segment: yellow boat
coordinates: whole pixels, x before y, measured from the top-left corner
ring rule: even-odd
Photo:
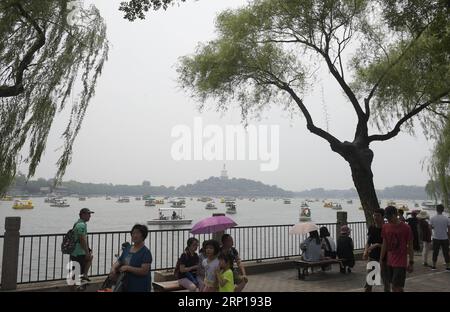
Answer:
[[[2,196],[4,197],[0,198],[1,201],[13,201],[13,197],[11,196]]]
[[[31,200],[25,201],[16,200],[14,203],[13,208],[14,209],[33,209],[34,207],[34,206]]]
[[[163,199],[157,199],[154,201],[155,204],[160,205],[166,204],[165,203]]]
[[[333,206],[334,205],[330,202],[325,202],[325,205],[324,203],[323,207],[328,208],[332,208]]]

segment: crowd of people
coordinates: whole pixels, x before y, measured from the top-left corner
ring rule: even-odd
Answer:
[[[412,212],[409,218],[405,220],[403,211],[393,206],[389,206],[384,209],[376,209],[373,214],[374,224],[368,228],[367,238],[362,259],[378,262],[381,273],[380,277],[383,283],[384,291],[403,292],[405,285],[406,275],[413,272],[414,260],[414,253],[422,252],[423,267],[430,267],[433,271],[437,270],[437,259],[441,248],[446,265],[446,271],[450,272],[449,238],[450,234],[450,218],[443,215],[444,205],[436,205],[436,215],[431,218],[425,210]],[[308,238],[301,245],[303,261],[319,261],[323,259],[335,258],[339,259],[341,264],[340,271],[344,274],[350,273],[355,263],[353,242],[350,236],[351,229],[346,224],[340,228],[340,232],[335,249],[333,240],[329,238],[329,230],[323,226],[319,231],[311,231]],[[364,287],[366,292],[372,292],[372,286],[367,283]],[[432,250],[432,266],[428,264],[430,250]],[[376,268],[373,267],[368,273]]]
[[[414,260],[414,251],[422,253],[423,267],[429,267],[429,254],[432,249],[432,259],[431,270],[436,270],[438,256],[441,248],[446,265],[446,271],[450,272],[449,238],[450,234],[450,218],[443,215],[444,205],[436,205],[437,214],[431,218],[426,211],[413,211],[410,218],[405,219],[402,212],[391,206],[381,209],[376,209],[373,214],[373,224],[368,228],[367,239],[362,259],[378,262],[385,291],[402,292],[405,286],[406,274],[413,272]],[[205,240],[198,254],[199,241],[193,237],[188,239],[184,251],[179,257],[174,273],[180,285],[190,291],[213,292],[241,292],[248,282],[245,268],[234,245],[233,239],[228,233],[221,236],[221,244],[215,240]],[[112,265],[110,279],[122,277],[122,290],[132,292],[137,291],[142,292],[151,290],[151,279],[150,266],[152,262],[151,252],[144,244],[149,229],[144,225],[136,224],[131,230],[132,244],[125,246],[117,262]],[[329,230],[325,227],[309,232],[309,237],[301,243],[302,257],[305,261],[319,261],[323,259],[340,259],[340,273],[350,274],[355,264],[354,245],[350,235],[351,230],[346,224],[340,228],[340,234],[336,242],[331,238]],[[70,256],[71,261],[79,262],[82,281],[89,281],[88,273],[93,257],[87,238],[87,224],[93,212],[84,207],[79,214],[79,219],[73,226],[76,244]],[[365,284],[365,291],[372,292],[372,285]],[[329,266],[323,266],[322,270],[329,270]]]
[[[197,255],[199,243],[196,238],[189,238],[185,250],[179,259],[175,270],[175,274],[178,279],[179,284],[190,291],[211,292],[238,292],[242,291],[248,281],[245,269],[242,263],[238,252],[233,246],[234,243],[232,237],[228,234],[224,234],[221,239],[221,245],[215,240],[207,240],[203,242],[202,247]]]

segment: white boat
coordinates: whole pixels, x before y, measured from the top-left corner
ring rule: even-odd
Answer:
[[[49,197],[45,198],[44,202],[47,203],[54,203],[57,198],[56,196],[51,196],[53,197]]]
[[[426,201],[421,203],[422,209],[427,210],[435,210],[436,208],[436,203],[432,201]]]
[[[185,202],[181,201],[172,201],[171,203],[171,207],[176,208],[185,208],[186,206],[185,207]]]
[[[205,207],[205,209],[211,210],[216,209],[218,208],[213,204],[215,203],[208,203]]]
[[[130,201],[129,197],[127,196],[120,196],[118,200],[116,201],[119,203],[129,203]]]
[[[55,199],[55,201],[49,206],[54,207],[69,207],[70,205],[68,204],[66,199]]]
[[[235,201],[233,200],[226,200],[225,203],[225,207],[232,207],[234,205],[235,207]]]
[[[353,204],[353,201],[351,200],[347,200],[347,204]]]
[[[300,209],[300,213],[299,220],[300,222],[311,221],[311,212],[309,208],[308,207],[304,207]]]
[[[151,198],[152,199],[145,200],[145,204],[143,205],[147,206],[151,206],[149,207],[154,206],[156,206],[155,199]]]
[[[332,203],[332,207],[331,208],[335,210],[342,210],[342,208],[341,204],[337,203]]]
[[[303,208],[309,208],[309,206],[306,202],[302,202],[300,207]]]
[[[183,204],[184,206],[186,204],[186,200],[185,197],[178,197],[176,201],[177,201]]]
[[[106,196],[106,200],[111,200],[111,197],[110,196]]]
[[[227,207],[226,209],[226,213],[229,214],[236,214],[237,210],[236,212],[236,205],[234,203],[230,203]]]
[[[406,212],[407,211],[409,211],[409,208],[407,204],[405,203],[401,203],[397,202],[395,206],[398,209],[400,209]]]
[[[135,197],[136,202],[137,201],[139,201],[143,198],[139,197]]]
[[[284,199],[284,204],[291,204],[291,200],[289,199]]]
[[[205,202],[212,201],[212,199],[208,197],[201,197],[196,200],[198,201]]]
[[[79,201],[86,201],[86,197],[79,197]]]
[[[159,208],[158,211],[158,218],[147,221],[148,226],[149,225],[171,225],[190,224],[192,223],[192,219],[186,219],[183,214],[183,209],[175,208]]]

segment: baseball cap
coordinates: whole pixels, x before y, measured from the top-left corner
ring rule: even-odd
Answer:
[[[94,213],[94,212],[87,208],[83,208],[80,210],[80,214],[85,213]]]

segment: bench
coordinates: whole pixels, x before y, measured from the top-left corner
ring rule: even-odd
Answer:
[[[320,267],[327,266],[333,264],[340,264],[341,266],[342,261],[338,259],[323,259],[325,260],[316,261],[312,261],[298,260],[294,261],[298,271],[298,278],[302,280],[304,280],[306,275],[308,275],[308,270],[310,267],[313,273],[314,266],[315,267]]]
[[[152,284],[154,292],[168,292],[175,291],[184,290],[185,288],[179,285],[178,280],[173,280],[175,281],[154,282]]]

